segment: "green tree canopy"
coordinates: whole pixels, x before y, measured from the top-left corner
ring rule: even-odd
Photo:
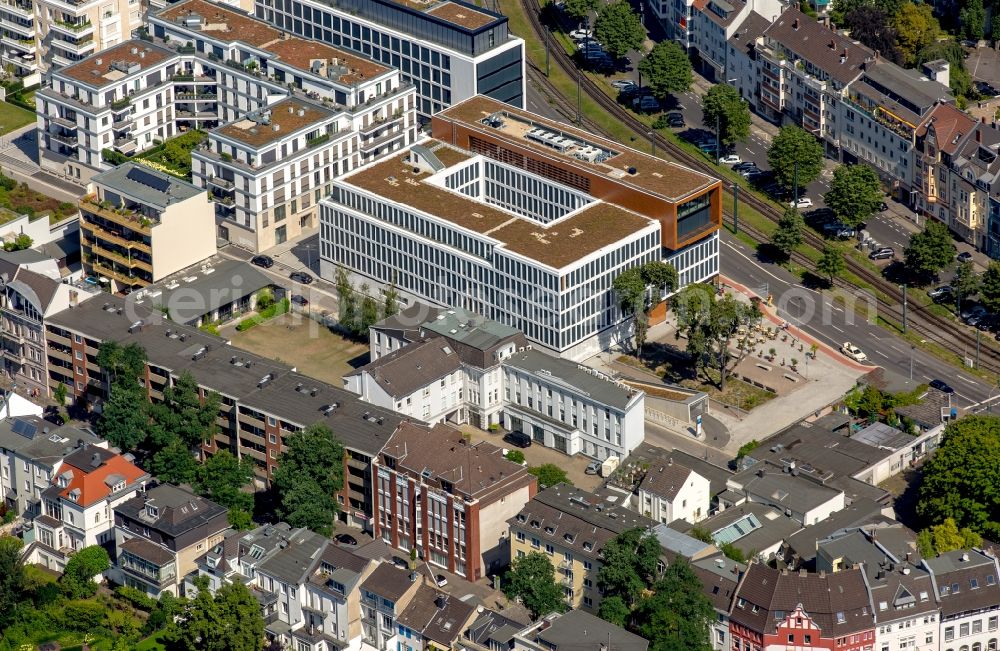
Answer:
[[[972,78],[965,65],[965,50],[961,45],[953,40],[936,41],[918,51],[916,58],[917,65],[938,59],[946,59],[950,65],[949,76],[949,87],[957,97],[968,97],[972,92]]]
[[[601,4],[599,0],[566,0],[564,11],[570,17],[578,21],[583,21],[589,18],[590,12],[597,11]]]
[[[629,2],[625,0],[617,0],[601,7],[594,25],[594,35],[613,58],[618,59],[631,51],[641,49],[647,33],[639,17],[633,10]]]
[[[787,207],[778,222],[777,228],[772,235],[771,244],[788,260],[792,252],[802,243],[803,239],[802,231],[804,223],[799,211],[792,207]]]
[[[925,226],[924,230],[911,236],[908,246],[904,250],[904,264],[906,270],[916,284],[924,285],[933,280],[937,273],[952,263],[956,250],[949,232],[946,226],[940,222],[929,220]]]
[[[800,127],[790,125],[781,128],[778,134],[774,138],[768,151],[768,163],[774,171],[776,180],[785,188],[792,189],[796,179],[800,189],[819,177],[823,166],[823,147],[815,137]]]
[[[946,518],[942,524],[929,527],[919,532],[917,539],[917,544],[921,555],[927,558],[950,551],[961,549],[968,549],[981,546],[982,542],[982,537],[967,527],[959,528],[953,518]]]
[[[240,511],[248,515],[253,511],[254,501],[252,492],[246,490],[254,476],[253,464],[247,459],[238,459],[226,450],[220,450],[209,457],[198,467],[194,487],[200,494],[229,509],[232,515],[234,511]],[[235,515],[241,523],[246,523],[247,519],[239,514]]]
[[[162,481],[174,484],[191,484],[197,479],[199,465],[195,456],[195,452],[177,437],[155,452],[149,462],[149,471],[155,476]]]
[[[979,289],[979,293],[982,304],[989,310],[994,313],[1000,313],[1000,262],[993,261],[989,265],[987,269],[982,276]]]
[[[668,566],[663,576],[653,587],[654,594],[641,602],[636,610],[636,620],[639,624],[639,633],[650,641],[650,651],[710,651],[712,647],[710,637],[710,627],[716,616],[715,609],[704,592],[700,581],[684,557],[678,556],[672,564]]]
[[[247,588],[241,582],[227,582],[212,595],[209,591],[207,577],[197,577],[194,582],[198,590],[197,596],[184,606],[178,621],[171,623],[164,636],[164,646],[169,651],[260,651],[264,642],[264,623],[260,611],[260,605]]]
[[[703,123],[708,129],[715,131],[718,124],[720,142],[729,147],[747,138],[750,134],[751,118],[748,103],[741,98],[737,89],[731,85],[717,84],[712,86],[703,98]]]
[[[214,436],[222,396],[214,392],[208,392],[202,400],[197,382],[190,372],[184,371],[174,384],[164,388],[162,401],[151,405],[150,412],[152,420],[150,437],[154,447],[163,447],[177,439],[189,448],[194,449]]]
[[[717,373],[719,389],[724,389],[726,380],[732,370],[749,352],[752,346],[739,340],[734,353],[734,341],[740,328],[752,329],[761,320],[761,314],[756,305],[744,303],[727,294],[717,299],[715,287],[705,284],[691,284],[680,291],[672,300],[678,322],[676,336],[687,338],[687,352],[693,358],[696,368]]]
[[[279,456],[278,467],[273,476],[272,482],[279,499],[278,515],[294,527],[306,527],[325,536],[330,535],[334,519],[339,511],[339,505],[334,495],[343,488],[343,469],[344,449],[342,443],[325,424],[316,423],[284,439],[288,450]]]
[[[635,353],[639,356],[648,331],[647,300],[649,287],[659,291],[653,292],[657,303],[663,295],[671,293],[677,287],[678,279],[676,269],[671,265],[662,261],[650,261],[639,267],[633,267],[619,274],[611,283],[617,297],[624,317],[633,319],[634,329]]]
[[[816,267],[816,271],[824,276],[830,285],[832,285],[835,277],[843,273],[846,269],[846,264],[844,260],[843,253],[840,248],[830,245],[826,245],[823,250],[821,257],[817,262]]]
[[[139,378],[144,374],[146,357],[144,349],[133,343],[123,347],[111,340],[101,343],[98,351],[97,360],[109,384],[109,396],[103,406],[101,415],[97,423],[97,433],[122,451],[133,451],[145,441],[149,432],[148,403],[144,387],[139,382]]]
[[[652,586],[657,579],[657,568],[659,560],[660,548],[658,541],[654,536],[647,534],[640,528],[633,528],[620,533],[606,543],[601,551],[603,562],[598,574],[598,584],[606,596],[618,596],[629,609],[639,600],[643,591]]]
[[[3,247],[4,251],[21,251],[32,247],[33,241],[31,237],[26,234],[22,233],[17,235],[13,241],[4,242]]]
[[[938,20],[934,17],[931,5],[924,3],[905,2],[896,14],[892,25],[897,35],[897,46],[903,58],[905,65],[912,66],[917,62],[917,54],[923,49],[934,44],[941,32]]]
[[[94,545],[83,548],[71,556],[67,563],[60,581],[63,591],[69,598],[74,599],[93,596],[97,590],[97,585],[93,579],[110,568],[110,559],[106,550],[102,547]]]
[[[842,223],[855,227],[865,222],[878,211],[884,198],[879,177],[871,167],[862,164],[840,165],[835,169],[829,192],[824,195],[825,204],[831,208]]]
[[[879,51],[881,56],[894,63],[902,64],[904,59],[896,46],[897,34],[892,24],[892,18],[883,8],[875,6],[860,6],[846,15],[844,25],[850,29],[851,36],[870,48]]]
[[[986,18],[985,11],[982,0],[968,0],[965,6],[960,13],[960,20],[964,37],[970,40],[977,41],[983,38],[985,31],[985,24]]]
[[[684,49],[675,41],[660,41],[653,48],[638,64],[639,71],[647,81],[649,88],[655,97],[662,99],[673,93],[688,91],[693,81],[693,75],[690,61]]]
[[[977,293],[980,287],[980,276],[976,273],[973,265],[971,261],[962,261],[957,266],[955,275],[950,283],[957,304],[960,305],[964,299]]]
[[[959,528],[967,527],[979,534],[996,540],[1000,534],[1000,416],[970,415],[948,424],[938,451],[924,464],[916,512],[928,523],[942,523],[951,517]]]
[[[0,536],[0,631],[3,631],[14,616],[17,605],[22,602],[26,588],[26,580],[24,566],[22,560],[23,543],[20,539],[9,535]]]
[[[547,463],[537,466],[528,468],[528,472],[536,476],[539,484],[545,487],[554,486],[561,483],[572,485],[572,483],[569,479],[565,470],[556,464]]]
[[[548,556],[540,552],[531,552],[523,556],[512,559],[503,590],[507,597],[512,599],[519,598],[535,619],[549,613],[564,610],[563,591],[555,580],[555,572]]]
[[[631,612],[630,608],[620,596],[616,595],[604,597],[599,607],[598,616],[602,619],[613,624],[624,628],[628,622]]]

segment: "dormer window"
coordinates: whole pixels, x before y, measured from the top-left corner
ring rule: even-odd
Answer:
[[[549,526],[545,526],[545,533],[549,535],[553,535],[555,531],[554,527]]]
[[[593,543],[591,542],[583,542],[583,547],[585,551],[592,551],[593,549]]]
[[[124,490],[126,486],[126,481],[119,481],[113,485],[111,489],[112,493],[115,493]]]
[[[517,514],[516,518],[518,522],[522,523],[526,522],[526,516],[523,514]]]
[[[153,505],[147,504],[145,509],[147,515],[151,518],[158,518],[158,507]]]
[[[531,527],[537,529],[541,526],[539,521],[537,520],[532,520],[530,524],[531,524]]]

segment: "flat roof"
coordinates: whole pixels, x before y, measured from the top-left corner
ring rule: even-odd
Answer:
[[[229,259],[221,259],[201,267],[187,268],[141,290],[143,297],[135,302],[155,307],[159,306],[167,309],[171,320],[178,323],[190,323],[198,318],[242,297],[254,294],[260,290],[273,285],[274,281],[255,266],[247,262]]]
[[[495,17],[478,10],[470,5],[447,1],[425,10],[427,14],[454,24],[471,29],[478,29],[496,21]],[[418,5],[420,3],[405,3],[409,6]]]
[[[435,114],[435,119],[459,122],[500,139],[531,149],[564,163],[569,162],[581,170],[605,176],[674,203],[720,183],[718,179],[670,161],[652,156],[567,124],[516,108],[483,95],[477,95]],[[603,162],[589,162],[526,138],[520,127],[525,123],[556,131],[572,139],[615,153]],[[498,129],[481,123],[484,119],[499,112],[522,125],[505,124]],[[629,174],[628,169],[635,169],[635,174]]]
[[[569,386],[572,390],[586,395],[606,405],[621,410],[625,409],[640,391],[625,385],[619,385],[613,380],[595,375],[593,370],[578,363],[564,358],[552,356],[535,349],[526,349],[513,354],[504,361],[505,364],[534,375],[546,382],[561,386]]]
[[[246,115],[234,121],[213,130],[213,133],[256,147],[262,147],[282,139],[303,129],[332,117],[334,113],[318,105],[295,98],[287,98],[269,107]]]
[[[156,16],[183,26],[182,22],[186,17],[199,16],[203,21],[200,29],[193,30],[215,40],[228,43],[239,41],[259,48],[281,38],[281,31],[243,12],[204,0],[181,0],[159,12]]]
[[[374,61],[318,41],[294,37],[287,38],[267,44],[263,49],[276,55],[278,61],[313,74],[313,63],[320,60],[323,64],[323,68],[318,74],[323,77],[337,80],[341,83],[349,85],[382,75],[391,70],[390,68],[379,64]],[[327,73],[335,66],[341,66],[340,70],[335,72],[335,77]]]
[[[398,204],[410,207],[502,242],[506,249],[558,269],[651,225],[652,220],[608,203],[597,201],[567,217],[547,226],[499,209],[424,181],[430,176],[423,172],[414,172],[412,164],[405,162],[406,151],[364,168],[342,179],[346,183],[368,191]]]
[[[169,206],[202,194],[206,191],[174,176],[143,165],[129,161],[93,176],[92,181],[98,185],[129,196],[145,204],[164,209]]]
[[[137,40],[129,40],[94,54],[79,62],[57,70],[55,75],[68,77],[92,87],[99,88],[118,82],[130,74],[130,70],[137,66],[139,71],[146,70],[176,56],[176,52],[147,41]]]

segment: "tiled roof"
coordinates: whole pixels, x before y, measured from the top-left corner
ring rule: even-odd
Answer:
[[[405,397],[461,369],[461,361],[459,356],[443,337],[435,337],[407,345],[355,370],[350,375],[368,373],[377,384],[389,395],[395,398]]]
[[[678,463],[674,463],[671,458],[667,463],[652,467],[647,472],[640,485],[640,490],[646,491],[672,502],[693,472],[690,469]]]
[[[975,119],[952,104],[940,104],[933,108],[917,132],[918,137],[926,135],[932,126],[937,145],[941,152],[951,155],[956,152],[964,137],[971,133],[976,124]]]
[[[362,588],[378,596],[383,597],[392,601],[396,601],[407,593],[413,584],[408,571],[396,567],[388,563],[380,563],[361,585]]]
[[[940,554],[934,558],[923,559],[924,565],[933,574],[933,581],[941,607],[943,617],[1000,605],[1000,575],[998,571],[996,558],[976,550],[956,550]]]
[[[102,500],[113,494],[112,488],[122,482],[127,487],[134,487],[136,483],[149,477],[147,473],[118,454],[95,446],[89,445],[75,451],[66,457],[58,475],[53,477],[53,484],[57,484],[60,477],[68,477],[68,484],[60,490],[60,496],[69,500],[85,508]]]
[[[858,44],[834,31],[805,14],[794,6],[784,11],[778,18],[764,33],[769,41],[776,42],[825,72],[833,79],[845,85],[857,78],[861,73],[863,64],[874,59],[874,52],[865,46]]]

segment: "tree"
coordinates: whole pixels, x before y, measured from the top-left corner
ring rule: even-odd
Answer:
[[[602,619],[617,626],[625,627],[631,612],[628,606],[620,596],[614,595],[603,599],[599,607],[598,616]]]
[[[741,98],[737,89],[732,86],[720,84],[712,86],[703,99],[703,124],[708,128],[714,131],[718,125],[720,142],[729,147],[747,138],[750,133],[751,118],[748,103]]]
[[[327,537],[331,534],[333,521],[340,509],[335,495],[343,487],[343,469],[344,449],[342,444],[325,424],[316,423],[284,439],[288,450],[279,456],[277,469],[274,473],[272,482],[279,499],[278,515],[293,527],[306,527]]]
[[[22,602],[26,586],[26,582],[24,566],[22,559],[22,541],[18,538],[8,535],[2,535],[0,539],[0,631],[3,631],[14,616],[16,606]]]
[[[938,59],[945,59],[950,64],[949,77],[949,86],[955,96],[965,98],[972,92],[972,78],[965,66],[965,50],[961,45],[953,40],[946,41],[936,41],[919,51],[916,60],[917,65]]]
[[[700,581],[684,557],[678,556],[666,570],[663,577],[654,585],[652,596],[642,601],[636,611],[636,620],[639,624],[639,633],[650,641],[650,651],[708,651],[712,649],[709,635],[711,623],[716,619],[715,609],[705,594]]]
[[[524,463],[525,459],[523,452],[519,450],[509,450],[505,456],[508,460],[518,464]]]
[[[355,332],[355,322],[357,318],[357,295],[344,267],[338,265],[335,276],[335,285],[338,296],[338,304],[340,313],[339,320],[342,326],[351,332]]]
[[[22,233],[17,235],[13,241],[5,242],[3,246],[4,251],[21,251],[32,247],[33,241],[31,237],[26,234]]]
[[[833,210],[839,221],[849,226],[856,227],[865,222],[877,212],[884,198],[879,177],[871,167],[863,164],[841,165],[836,168],[830,185],[830,189],[824,196],[825,204]]]
[[[1000,11],[994,10],[994,14],[991,23],[991,31],[990,35],[994,42],[1000,42]]]
[[[646,31],[639,17],[633,10],[629,2],[625,0],[618,0],[601,7],[594,25],[594,36],[614,59],[618,59],[631,51],[641,48],[646,37]]]
[[[655,97],[662,99],[671,93],[688,91],[693,81],[691,64],[684,49],[675,41],[660,41],[653,48],[638,64],[639,71],[647,80],[647,84]]]
[[[589,18],[590,12],[599,10],[600,4],[600,0],[566,0],[564,10],[567,15],[579,22]]]
[[[554,486],[561,483],[572,485],[572,483],[569,479],[565,470],[559,466],[551,463],[547,463],[534,467],[529,467],[528,472],[536,476],[539,484],[545,487]]]
[[[924,230],[911,236],[909,243],[904,250],[904,264],[905,268],[914,281],[921,285],[925,285],[933,279],[939,271],[943,269],[953,261],[956,249],[946,226],[938,221],[928,221]]]
[[[60,407],[65,405],[66,400],[68,393],[68,389],[64,382],[60,382],[58,386],[53,390],[53,397]]]
[[[846,15],[846,25],[850,30],[851,36],[870,48],[879,51],[882,56],[891,61],[898,64],[902,64],[902,55],[896,46],[897,33],[891,22],[890,17],[883,8],[872,6],[860,6]]]
[[[552,612],[564,610],[563,591],[556,582],[554,569],[547,555],[540,552],[531,552],[523,556],[513,559],[506,575],[506,584],[503,589],[506,596],[511,599],[518,598],[529,611],[534,619]]]
[[[970,40],[977,41],[982,39],[984,35],[986,15],[982,0],[968,0],[967,5],[960,11],[960,20],[964,37]]]
[[[696,368],[704,371],[711,370],[718,374],[718,387],[723,390],[730,371],[751,351],[752,346],[743,339],[739,340],[735,355],[730,348],[740,328],[751,329],[761,320],[761,313],[755,304],[746,304],[727,294],[717,299],[714,286],[703,284],[694,284],[688,286],[674,297],[673,302],[678,321],[676,336],[687,338],[687,352],[693,358]]]
[[[229,582],[220,587],[213,596],[208,587],[207,577],[199,577],[194,580],[198,595],[186,604],[181,613],[178,621],[172,622],[164,636],[164,646],[169,651],[257,651],[262,648],[264,640],[264,624],[259,604],[247,588],[240,582]]]
[[[641,348],[641,340],[645,333],[644,323],[645,311],[645,299],[646,285],[643,279],[641,270],[637,267],[633,267],[619,274],[612,282],[612,287],[618,299],[624,317],[633,319],[635,327],[635,353],[638,358]]]
[[[945,430],[942,441],[937,451],[925,464],[916,508],[919,515],[928,523],[940,523],[951,517],[959,528],[967,527],[979,534],[995,540],[1000,535],[1000,416],[971,415],[949,423]]]
[[[387,318],[396,315],[399,311],[399,295],[395,283],[392,283],[389,287],[385,294],[383,309],[383,318]]]
[[[802,230],[804,222],[797,209],[789,206],[779,220],[771,241],[772,245],[788,259],[793,251],[803,242]]]
[[[897,46],[905,65],[911,66],[917,62],[917,54],[923,49],[935,43],[941,31],[939,23],[933,15],[931,5],[924,3],[905,2],[896,14],[892,25],[897,35]]]
[[[155,447],[165,447],[177,438],[187,447],[193,449],[214,436],[222,396],[214,392],[207,392],[202,400],[197,381],[189,371],[185,371],[173,384],[163,390],[163,399],[150,407],[151,424],[150,439]]]
[[[162,481],[174,484],[191,484],[196,480],[199,468],[195,455],[191,448],[177,437],[155,452],[150,460],[149,467],[150,472]]]
[[[659,560],[660,548],[658,541],[654,536],[647,534],[640,528],[632,528],[621,533],[606,542],[601,551],[602,559],[602,566],[598,573],[598,584],[606,596],[618,596],[629,609],[639,600],[644,590],[650,588],[657,579],[657,568]]]
[[[980,283],[980,277],[975,271],[971,261],[962,261],[957,266],[955,275],[950,283],[956,301],[956,305],[960,307],[965,298],[975,294],[979,291]]]
[[[777,181],[787,189],[792,189],[797,180],[798,187],[803,187],[818,178],[823,167],[823,148],[816,138],[802,128],[795,126],[786,126],[781,128],[777,136],[775,136],[768,151],[768,161],[775,173]]]
[[[144,373],[146,357],[144,349],[135,344],[122,347],[112,340],[101,343],[98,352],[97,361],[103,372],[109,387],[109,396],[103,406],[101,415],[97,423],[98,434],[123,451],[134,451],[148,436],[148,403],[144,388],[139,382],[139,377]]]
[[[231,524],[234,520],[246,525],[254,506],[253,494],[243,489],[251,483],[254,475],[253,463],[246,459],[238,459],[226,450],[221,450],[206,459],[197,469],[194,489],[200,494],[229,509]]]
[[[994,313],[1000,313],[1000,262],[993,261],[982,275],[979,292],[980,299],[985,308]]]
[[[942,524],[929,527],[919,532],[917,539],[917,544],[921,555],[927,558],[950,551],[961,549],[970,549],[974,547],[980,547],[982,543],[982,537],[967,527],[959,528],[953,518],[946,518]]]
[[[82,548],[71,556],[66,565],[60,583],[65,595],[72,599],[86,598],[94,595],[97,590],[97,585],[93,579],[110,568],[110,560],[107,552],[103,547],[95,545]]]
[[[363,284],[360,289],[363,296],[361,306],[360,316],[358,320],[357,329],[358,336],[366,336],[371,326],[378,322],[379,318],[378,305],[374,298],[370,294],[370,288],[367,284]]]
[[[678,275],[676,269],[670,264],[657,259],[646,263],[640,268],[640,274],[642,279],[646,286],[659,290],[653,297],[657,303],[664,294],[672,293],[676,289],[678,282]]]
[[[836,246],[826,245],[823,250],[821,258],[817,261],[816,266],[817,272],[825,276],[831,286],[836,276],[844,272],[846,267],[842,251]]]

